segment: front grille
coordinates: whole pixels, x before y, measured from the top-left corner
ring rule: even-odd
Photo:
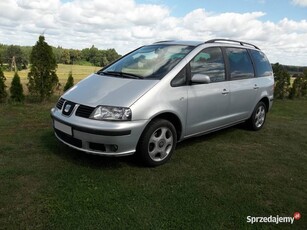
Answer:
[[[87,118],[89,118],[91,114],[94,110],[96,108],[92,107],[91,107],[83,105],[79,105],[79,106],[76,112],[76,116]]]
[[[95,107],[92,107],[84,105],[79,105],[76,111],[75,115],[81,117],[85,118],[89,118],[92,113],[95,109]],[[71,104],[71,111],[66,111],[68,112],[63,111],[63,114],[68,115],[69,115],[72,111],[74,106],[75,106],[75,103],[68,101],[62,98],[60,98],[56,105],[56,107],[60,110],[62,110],[63,106],[65,102]],[[69,112],[69,114],[67,114],[65,113],[67,113]]]
[[[61,110],[65,101],[63,98],[60,98],[56,105],[56,107],[60,110]]]
[[[69,144],[79,148],[82,148],[82,141],[71,136],[67,134],[56,129],[55,128],[55,132],[60,139]]]

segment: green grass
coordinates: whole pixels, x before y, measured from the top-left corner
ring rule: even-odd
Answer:
[[[275,101],[264,128],[258,132],[252,132],[238,126],[201,137],[191,139],[179,144],[170,162],[158,168],[144,168],[132,157],[112,158],[89,155],[71,149],[59,143],[53,135],[49,110],[54,103],[15,105],[0,105],[0,177],[1,181],[0,192],[0,229],[252,229],[268,229],[277,228],[306,229],[307,203],[306,195],[307,191],[307,99],[290,101]],[[297,211],[302,214],[301,220],[295,222],[293,227],[289,224],[246,224],[246,216],[291,216]]]

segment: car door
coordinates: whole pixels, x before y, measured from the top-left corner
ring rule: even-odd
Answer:
[[[247,49],[239,48],[230,48],[225,48],[227,60],[229,73],[230,101],[230,105],[229,110],[230,114],[231,122],[235,122],[249,118],[256,104],[258,99],[257,95],[258,95],[259,86],[257,83],[257,78],[255,78],[255,73],[253,65],[249,54]]]
[[[188,106],[186,128],[186,137],[211,130],[227,124],[229,119],[229,105],[230,101],[229,92],[229,82],[226,81],[225,66],[222,51],[219,47],[211,47],[203,50],[194,57],[190,62],[191,84],[188,88]],[[193,83],[193,76],[197,75],[209,76],[210,80],[210,83],[202,84]]]

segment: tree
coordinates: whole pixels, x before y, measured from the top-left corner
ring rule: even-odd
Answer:
[[[80,61],[81,59],[81,51],[79,50],[75,50],[71,49],[69,50],[70,56],[70,60],[71,64],[75,64],[75,63]]]
[[[303,88],[304,80],[302,75],[297,75],[294,80],[291,88],[289,94],[289,98],[292,99],[301,97],[303,93]]]
[[[5,61],[5,56],[7,48],[5,45],[1,44],[0,45],[0,66],[3,67],[3,63],[7,63]]]
[[[18,102],[23,102],[25,97],[23,93],[23,90],[22,85],[20,81],[20,78],[17,72],[15,72],[14,77],[13,77],[10,89],[11,96],[10,96],[13,101]]]
[[[5,89],[6,88],[5,81],[6,79],[3,72],[1,66],[0,69],[0,102],[5,102],[7,95],[7,93]]]
[[[11,71],[15,71],[15,68],[19,70],[24,69],[26,69],[28,64],[28,61],[25,53],[23,53],[21,48],[20,47],[20,46],[15,45],[11,45],[7,47],[5,55],[5,61],[10,65],[10,69]],[[14,58],[14,62],[13,60]],[[16,63],[16,67],[15,65]]]
[[[101,61],[101,65],[99,65],[103,67],[109,64],[109,62],[107,58],[105,57],[107,56],[103,56]]]
[[[62,53],[61,59],[61,63],[66,64],[70,64],[71,60],[70,59],[70,53],[68,49],[64,49]]]
[[[89,50],[89,62],[90,62],[95,66],[99,66],[100,64],[101,54],[98,49],[99,48],[94,47],[94,45],[92,45],[92,46]]]
[[[93,44],[91,48],[89,48],[83,49],[81,52],[82,58],[96,66],[98,66],[100,65],[100,61],[102,57],[101,56],[101,52],[99,52],[98,48],[96,48]]]
[[[70,71],[69,74],[67,81],[64,87],[64,92],[65,92],[69,89],[74,85],[74,80],[72,75],[72,71]]]
[[[118,54],[114,48],[111,49],[107,49],[106,52],[106,57],[109,62],[112,62],[116,60],[122,56]]]
[[[306,96],[307,94],[307,68],[305,68],[303,73],[303,77],[302,90],[302,96]]]
[[[63,51],[63,48],[59,46],[56,48],[57,47],[52,47],[52,50],[55,56],[56,60],[57,63],[61,63],[61,59]]]
[[[28,74],[28,79],[29,81],[27,85],[29,90],[30,95],[37,97],[42,101],[49,98],[53,94],[54,90],[57,85],[59,81],[56,72],[57,65],[56,60],[51,47],[45,42],[45,38],[41,34],[37,43],[33,46],[32,51],[30,56],[30,60],[31,64],[30,71]]]
[[[86,61],[89,62],[90,56],[90,49],[89,48],[85,48],[81,50],[81,58]]]
[[[277,63],[272,66],[273,68],[274,73],[275,77],[275,83],[274,96],[279,99],[283,99],[288,96],[290,88],[290,74],[285,70],[283,66],[278,63]]]

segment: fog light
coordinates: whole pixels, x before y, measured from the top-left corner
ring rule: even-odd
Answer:
[[[110,149],[112,152],[116,152],[118,150],[118,146],[116,145],[110,145]]]

